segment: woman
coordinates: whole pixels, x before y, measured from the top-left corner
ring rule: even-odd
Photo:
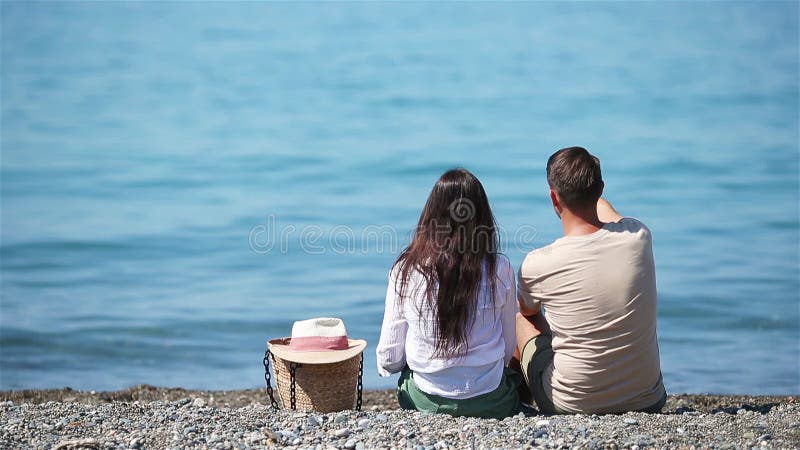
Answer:
[[[383,324],[377,351],[378,370],[383,377],[400,371],[398,399],[402,408],[464,416],[504,418],[519,411],[517,388],[521,383],[521,376],[506,367],[515,350],[515,315],[518,310],[513,270],[507,258],[498,254],[495,221],[482,185],[472,173],[463,169],[454,169],[443,174],[433,187],[421,215],[412,241],[395,262],[390,273]]]

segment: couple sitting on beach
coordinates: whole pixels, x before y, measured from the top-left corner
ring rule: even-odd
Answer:
[[[503,418],[520,412],[521,402],[535,404],[541,413],[616,413],[628,411],[659,412],[667,399],[661,376],[656,330],[656,286],[650,230],[637,220],[621,216],[601,196],[604,186],[598,159],[581,147],[570,147],[552,154],[546,166],[552,204],[563,225],[564,237],[529,253],[522,264],[515,284],[515,272],[507,258],[499,253],[495,221],[482,185],[474,175],[463,169],[448,170],[435,184],[423,210],[411,244],[400,254],[390,273],[385,312],[377,354],[379,374],[386,376],[400,371],[398,399],[402,408],[464,416]]]

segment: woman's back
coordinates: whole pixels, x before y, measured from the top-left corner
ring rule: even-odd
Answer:
[[[414,373],[414,380],[420,388],[427,393],[449,398],[469,398],[489,392],[497,388],[504,370],[515,349],[515,315],[518,310],[513,270],[508,258],[498,254],[494,277],[497,282],[489,283],[484,264],[484,273],[475,303],[474,317],[467,329],[467,337],[461,356],[436,356],[436,342],[438,338],[433,307],[424,294],[428,288],[425,278],[417,271],[411,271],[403,298],[399,298],[397,265],[391,272],[386,300],[386,315],[377,352],[379,367],[386,376],[400,358],[391,351],[399,347],[391,345],[394,339],[404,339],[405,362]],[[493,283],[495,291],[494,297],[490,293]],[[398,335],[397,331],[405,331],[405,336]]]
[[[398,401],[403,408],[458,415],[502,418],[516,413],[520,406],[516,390],[521,381],[519,376],[505,368],[515,349],[516,289],[513,271],[507,257],[499,255],[495,220],[485,192],[479,180],[466,169],[454,169],[446,172],[435,183],[423,209],[411,242],[398,257],[390,272],[381,337],[376,351],[379,373],[383,376],[402,371],[398,384]]]

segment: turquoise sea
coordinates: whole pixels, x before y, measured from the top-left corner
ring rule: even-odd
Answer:
[[[262,356],[267,339],[289,334],[293,320],[319,316],[342,316],[351,336],[368,339],[365,387],[392,387],[395,379],[380,379],[373,367],[389,267],[405,243],[434,181],[445,169],[463,165],[483,180],[502,231],[503,249],[516,266],[528,251],[560,237],[560,226],[549,205],[544,170],[546,158],[558,148],[582,144],[602,159],[608,197],[623,214],[638,217],[651,227],[654,237],[659,293],[659,337],[664,377],[669,392],[800,393],[800,203],[798,2],[537,3],[417,3],[3,2],[2,21],[0,176],[0,389],[64,387],[105,390],[141,383],[211,389],[247,388],[263,385]]]

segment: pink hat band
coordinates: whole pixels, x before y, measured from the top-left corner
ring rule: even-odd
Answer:
[[[317,351],[340,350],[347,350],[349,347],[349,342],[347,336],[324,337],[325,336],[307,336],[305,337],[292,337],[289,343],[289,349],[293,351]]]
[[[329,351],[347,350],[349,347],[349,342],[346,329],[341,319],[335,318],[315,318],[296,322],[293,324],[291,339],[288,346],[290,351],[320,352]]]
[[[338,318],[315,318],[293,322],[291,338],[282,338],[269,341],[269,348],[273,355],[284,360],[304,364],[330,364],[337,363],[352,359],[362,353],[367,345],[366,341],[349,339],[346,328],[342,320]]]

